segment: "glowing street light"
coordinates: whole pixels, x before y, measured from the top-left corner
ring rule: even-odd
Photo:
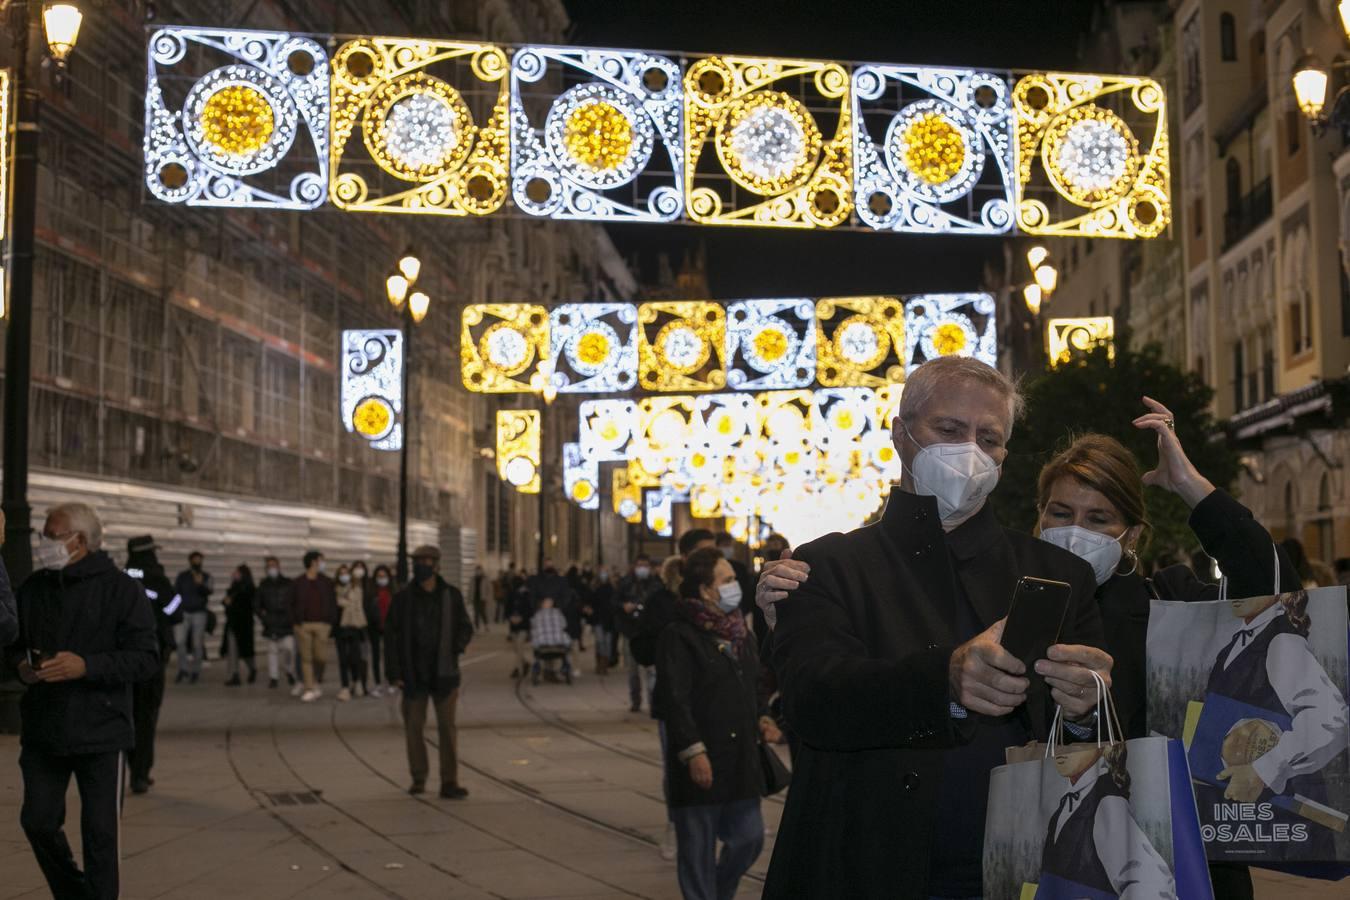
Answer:
[[[59,66],[64,66],[67,58],[75,47],[82,22],[82,13],[74,3],[51,3],[44,8],[42,17],[46,40],[51,54]]]
[[[1325,106],[1330,79],[1330,72],[1315,54],[1306,54],[1296,64],[1292,77],[1293,86],[1297,103],[1300,109],[1309,120],[1318,121]]]
[[[1043,292],[1041,286],[1036,283],[1032,283],[1023,288],[1023,296],[1028,310],[1034,315],[1038,315],[1043,299]]]
[[[409,282],[402,274],[395,273],[390,275],[386,280],[386,289],[388,298],[392,305],[397,308],[401,307],[408,294]]]
[[[410,252],[406,252],[398,262],[398,269],[407,280],[409,284],[415,283],[420,272],[421,264],[420,259]]]
[[[1047,264],[1037,267],[1034,272],[1035,283],[1041,288],[1043,294],[1047,296],[1054,292],[1056,288],[1058,280],[1058,271],[1052,266]]]
[[[1039,267],[1049,257],[1049,251],[1043,246],[1038,245],[1031,248],[1027,251],[1027,259],[1029,264],[1033,271]]]
[[[425,317],[428,311],[430,299],[427,294],[419,291],[413,293],[408,299],[410,313],[414,323],[420,324]]]

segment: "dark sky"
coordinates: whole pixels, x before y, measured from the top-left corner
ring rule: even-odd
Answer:
[[[781,3],[722,0],[564,0],[575,24],[570,44],[663,50],[780,55],[810,58],[1019,69],[1059,67],[1075,71],[1079,38],[1088,28],[1095,0],[894,0],[888,3],[833,0]],[[646,225],[610,226],[613,239],[626,254],[637,253],[645,270],[663,248],[676,260],[697,239],[706,243],[711,291],[716,298],[843,295],[977,289],[984,259],[998,254],[1001,238],[965,236],[956,238],[852,232],[822,233],[780,229]]]

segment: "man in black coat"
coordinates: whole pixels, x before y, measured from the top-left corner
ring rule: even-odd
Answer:
[[[182,621],[181,602],[175,595],[173,587],[157,557],[158,546],[151,534],[130,538],[127,543],[128,555],[125,573],[140,584],[154,612],[161,663],[174,647],[174,626]],[[165,690],[165,672],[162,663],[149,678],[136,682],[133,693],[135,744],[127,758],[132,792],[138,794],[146,793],[154,781],[150,774],[154,761],[154,745],[158,718]]]
[[[941,356],[910,375],[892,431],[905,470],[880,522],[844,535],[834,534],[800,547],[794,557],[810,566],[807,581],[778,604],[772,652],[789,719],[803,741],[765,889],[765,898],[979,898],[988,772],[1003,761],[1005,747],[1045,738],[1055,703],[1062,704],[1071,722],[1088,723],[1095,704],[1090,667],[1109,677],[1110,659],[1103,651],[1091,569],[1073,554],[1000,526],[984,501],[996,483],[1017,406],[1016,389],[1003,375],[975,360]],[[1067,582],[1073,589],[1060,640],[1033,674],[1000,646],[1004,616],[1021,575]]]
[[[424,792],[429,766],[424,737],[428,701],[434,706],[437,718],[442,799],[463,799],[469,792],[458,783],[455,714],[461,678],[458,661],[475,633],[461,592],[438,575],[440,552],[435,546],[421,546],[412,553],[413,580],[393,597],[385,625],[387,675],[392,685],[402,690],[402,712],[412,782],[408,793],[415,795]]]
[[[133,746],[132,687],[151,677],[160,664],[154,614],[141,587],[117,567],[102,549],[102,526],[92,508],[83,503],[67,503],[49,510],[36,555],[37,570],[24,584],[18,594],[20,634],[6,660],[29,687],[21,701],[22,722],[20,763],[25,787],[20,821],[55,898],[115,898],[118,893],[118,827],[123,753]],[[66,791],[73,774],[80,794],[84,871],[77,867],[63,829]]]

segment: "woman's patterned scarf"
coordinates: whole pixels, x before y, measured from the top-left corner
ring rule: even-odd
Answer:
[[[707,606],[700,598],[682,598],[677,605],[677,613],[690,622],[701,631],[708,633],[729,644],[734,655],[738,660],[744,646],[748,633],[743,614],[738,610],[725,614],[718,610]]]

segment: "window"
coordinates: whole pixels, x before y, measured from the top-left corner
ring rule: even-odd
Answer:
[[[1242,191],[1241,166],[1236,157],[1228,157],[1225,169],[1225,174],[1227,209],[1228,213],[1236,213],[1241,205]]]
[[[1233,344],[1233,396],[1234,408],[1237,412],[1243,409],[1244,389],[1244,354],[1242,342],[1239,340]]]
[[[1201,237],[1204,233],[1204,204],[1202,196],[1197,196],[1192,203],[1193,233],[1195,237]]]
[[[1235,18],[1231,13],[1223,13],[1220,17],[1220,37],[1221,59],[1225,62],[1232,62],[1238,60]]]
[[[1290,109],[1285,112],[1286,150],[1289,157],[1297,154],[1301,146],[1301,139],[1303,127],[1303,115],[1295,109]]]

